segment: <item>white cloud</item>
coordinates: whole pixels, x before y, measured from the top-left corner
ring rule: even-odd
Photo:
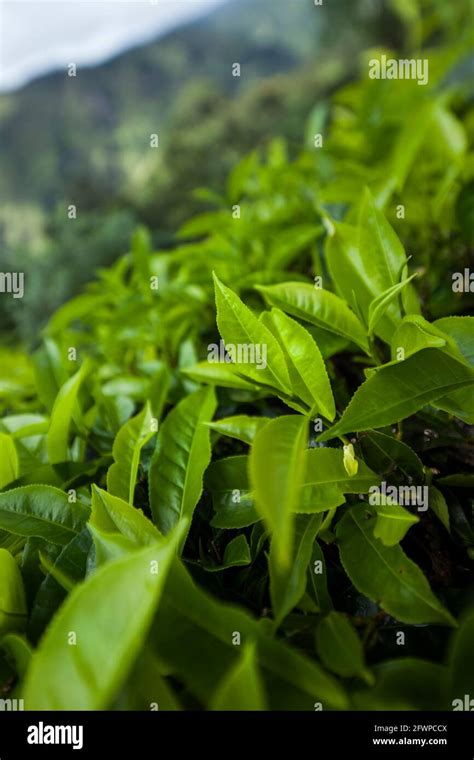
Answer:
[[[127,48],[147,41],[222,4],[228,0],[125,0],[0,0],[0,90],[14,89],[35,77],[53,70],[66,67],[68,63],[74,62],[78,67],[99,63]]]

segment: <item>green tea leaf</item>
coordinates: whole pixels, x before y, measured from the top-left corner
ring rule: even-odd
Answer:
[[[277,271],[287,269],[297,258],[298,254],[302,253],[309,248],[310,244],[323,235],[324,231],[324,226],[311,224],[309,225],[295,225],[286,230],[280,230],[279,234],[273,242],[268,255],[267,267]]]
[[[450,519],[448,506],[442,493],[438,489],[431,485],[429,488],[429,506],[444,526],[449,533],[450,531]]]
[[[316,644],[319,657],[328,668],[339,675],[345,677],[353,677],[357,676],[365,680],[370,684],[374,681],[373,677],[366,667],[362,644],[356,632],[344,615],[338,612],[332,611],[320,621],[316,631]]]
[[[252,559],[249,546],[245,535],[242,534],[237,536],[228,543],[225,549],[221,564],[212,563],[200,564],[203,569],[209,572],[216,572],[235,567],[250,565]]]
[[[204,361],[181,370],[183,375],[197,382],[217,386],[242,390],[256,391],[261,390],[257,385],[252,382],[245,379],[239,375],[235,366],[230,364],[226,364]]]
[[[75,588],[52,621],[31,660],[24,689],[25,704],[29,710],[101,710],[108,706],[129,672],[144,641],[163,590],[169,568],[175,553],[180,536],[178,529],[168,539],[126,555],[100,568],[90,577]],[[71,632],[75,633],[75,643],[70,645]],[[51,661],[56,662],[56,668],[51,669]]]
[[[470,388],[463,388],[453,392],[448,395],[436,400],[433,404],[436,408],[447,412],[448,414],[453,415],[469,425],[474,425],[474,395]]]
[[[31,485],[0,493],[0,528],[24,537],[35,536],[41,538],[54,544],[65,545],[77,534],[81,532],[89,516],[89,510],[80,503],[70,503],[67,494],[51,486]]]
[[[211,710],[228,710],[232,711],[239,710],[266,710],[266,702],[263,685],[259,674],[254,643],[250,643],[244,647],[240,659],[230,670],[219,685],[212,699],[210,707]]]
[[[214,273],[214,278],[218,328],[228,353],[232,355],[231,346],[262,347],[266,352],[266,360],[259,365],[255,362],[242,363],[238,361],[236,357],[232,357],[235,368],[245,377],[259,383],[282,389],[286,393],[290,394],[290,382],[283,352],[278,343],[271,333],[239,298],[234,292],[222,284]]]
[[[19,460],[14,440],[11,435],[0,432],[0,490],[14,481],[19,477]]]
[[[408,484],[414,482],[420,484],[424,482],[424,472],[423,463],[412,449],[402,441],[379,431],[369,431],[359,438],[364,457],[368,465],[380,475],[392,475],[396,470]]]
[[[403,507],[397,504],[386,504],[377,507],[376,514],[376,523],[374,527],[374,536],[382,542],[386,546],[393,546],[399,543],[405,536],[411,526],[419,522],[419,518],[411,513]]]
[[[86,361],[81,367],[72,377],[68,379],[60,389],[55,401],[51,414],[50,425],[47,438],[47,446],[49,462],[53,464],[66,461],[70,458],[68,444],[70,428],[77,404],[77,399],[80,388],[89,371],[89,363]]]
[[[434,100],[423,100],[418,107],[413,109],[408,117],[404,120],[402,129],[399,130],[393,148],[388,171],[388,175],[393,183],[394,189],[401,191],[404,186],[410,170],[432,124],[436,105]]]
[[[342,504],[346,501],[344,494],[353,493],[367,493],[372,486],[378,484],[379,480],[376,474],[369,469],[362,460],[357,460],[357,473],[351,476],[347,473],[344,463],[343,451],[339,449],[325,448],[312,448],[307,453],[307,461],[306,472],[298,511],[305,512],[322,512]]]
[[[467,316],[448,317],[436,320],[433,324],[433,326],[449,336],[456,344],[468,363],[474,367],[474,317]]]
[[[2,637],[0,644],[0,648],[4,651],[9,662],[13,663],[15,671],[19,679],[23,679],[26,673],[32,654],[32,650],[28,642],[24,636],[14,633],[8,633]]]
[[[361,253],[370,263],[370,267],[374,274],[374,280],[380,292],[398,284],[399,278],[406,261],[406,255],[400,240],[382,212],[376,206],[370,191],[366,187],[359,212],[359,229],[360,243],[368,242],[369,246]],[[399,315],[399,311],[396,307],[393,311]]]
[[[157,420],[161,419],[164,406],[169,392],[171,381],[171,372],[168,366],[163,363],[157,370],[150,383],[149,398],[152,414]]]
[[[47,410],[51,411],[61,386],[67,381],[67,375],[61,357],[59,346],[52,338],[46,338],[43,344],[39,350],[35,352],[33,359],[34,363],[34,370],[35,384],[39,399]],[[67,308],[67,304],[62,308]]]
[[[125,501],[93,485],[92,490],[92,511],[88,526],[92,529],[97,529],[106,533],[120,533],[138,546],[144,546],[160,539],[160,533],[150,520],[146,517],[140,509],[135,508]]]
[[[462,361],[463,357],[454,340],[450,339],[449,335],[419,315],[409,315],[404,318],[395,332],[392,337],[391,350],[393,360],[400,360],[400,349],[404,350],[402,358],[407,358],[418,352],[427,348],[440,348]]]
[[[84,293],[72,299],[61,306],[52,316],[46,327],[46,333],[50,335],[58,334],[65,330],[68,325],[75,320],[81,319],[88,314],[95,312],[102,303],[104,299],[104,294],[94,294]]]
[[[297,318],[323,328],[357,344],[364,351],[368,352],[368,345],[365,330],[356,315],[352,312],[344,301],[334,294],[322,288],[316,288],[312,285],[298,282],[288,282],[270,286],[258,286],[257,288],[262,294],[268,303]]]
[[[170,683],[162,674],[162,669],[158,658],[146,644],[144,648],[140,653],[118,697],[111,708],[120,711],[177,711],[181,709],[180,703]]]
[[[316,540],[312,547],[312,553],[309,567],[308,568],[308,589],[311,597],[314,601],[319,612],[324,614],[333,609],[332,601],[327,588],[327,573],[325,559],[320,544]]]
[[[446,689],[448,674],[446,667],[438,664],[420,659],[404,657],[399,657],[393,660],[388,660],[377,665],[373,669],[376,680],[375,687],[371,690],[355,693],[354,700],[357,708],[363,710],[442,710],[447,709],[446,700]]]
[[[463,125],[441,102],[437,102],[433,116],[432,132],[431,137],[435,142],[436,147],[440,146],[441,150],[445,151],[451,161],[456,162],[460,161],[467,148],[467,139]]]
[[[326,244],[326,261],[336,291],[359,316],[361,321],[370,326],[369,333],[374,332],[388,343],[400,319],[400,308],[391,299],[391,288],[397,285],[404,269],[406,258],[400,242],[381,212],[377,210],[369,193],[364,198],[360,207],[359,226],[339,222],[331,223],[333,228]]]
[[[474,656],[472,644],[474,637],[474,613],[471,609],[461,621],[459,629],[455,633],[450,648],[449,660],[450,668],[450,693],[453,700],[461,700],[461,706],[453,704],[447,708],[450,709],[471,709],[472,701],[468,708],[466,708],[465,701],[465,696],[467,693],[469,701],[473,699],[472,689],[472,685],[474,681]]]
[[[303,482],[306,464],[307,420],[303,417],[294,415],[280,417],[269,422],[255,437],[249,458],[249,472],[252,489],[254,493],[256,507],[271,531],[275,560],[279,567],[289,569],[293,538],[293,513],[297,509],[299,498],[299,490]]]
[[[162,532],[166,534],[183,517],[187,518],[190,524],[193,513],[202,493],[203,474],[211,459],[210,433],[208,427],[202,423],[209,422],[213,416],[217,405],[213,388],[206,388],[192,393],[177,404],[168,415],[161,427],[154,456],[150,467],[149,476],[150,503],[154,521]]]
[[[114,462],[109,469],[107,475],[107,488],[110,493],[133,504],[141,450],[157,431],[153,429],[154,419],[148,402],[141,412],[123,425],[115,438],[112,451]]]
[[[347,574],[358,590],[367,596],[400,621],[410,623],[435,623],[445,625],[456,625],[454,619],[433,594],[425,577],[417,565],[406,557],[399,545],[387,547],[373,535],[374,515],[361,506],[349,509],[337,526],[337,538],[340,551],[341,561]]]
[[[318,437],[319,441],[327,440],[348,432],[356,432],[384,426],[404,419],[430,403],[452,391],[474,384],[474,371],[438,349],[427,349],[397,364],[390,364],[383,367],[365,381],[357,390],[338,423]]]
[[[367,240],[362,240],[361,229],[346,223],[331,221],[331,229],[326,241],[325,256],[330,276],[338,296],[344,300],[359,316],[360,330],[364,332],[364,340],[367,340],[364,327],[368,322],[368,312],[370,304],[387,286],[381,288],[374,271],[370,257],[366,255],[369,245]],[[390,327],[391,323],[388,318],[383,318],[381,328]],[[364,350],[368,350],[367,345]]]
[[[248,456],[234,456],[213,462],[208,468],[205,475],[205,485],[212,493],[213,506],[216,513],[211,522],[212,527],[225,528],[243,528],[258,522],[261,518],[254,506],[248,478]]]
[[[376,326],[394,300],[402,291],[417,275],[416,273],[400,282],[391,286],[372,301],[369,307],[368,318],[368,331],[370,335],[374,332]]]
[[[331,421],[335,418],[335,407],[334,398],[324,362],[318,347],[311,335],[302,326],[279,309],[272,309],[271,317],[276,331],[276,335],[282,347],[288,362],[291,383],[300,397],[310,406],[310,412],[312,416],[319,412],[327,419]],[[298,381],[296,387],[294,383],[295,374]]]
[[[306,587],[306,576],[309,563],[311,558],[316,536],[322,521],[322,515],[297,515],[295,519],[295,531],[294,548],[290,570],[284,573],[280,572],[279,564],[273,562],[274,552],[270,551],[269,563],[270,577],[270,592],[276,628],[298,603],[304,595]]]
[[[206,704],[214,697],[216,686],[239,660],[241,649],[234,643],[238,639],[242,646],[255,640],[257,660],[268,701],[268,709],[314,709],[315,700],[321,699],[325,708],[345,709],[348,703],[344,689],[316,663],[280,641],[272,638],[244,609],[220,602],[197,587],[182,566],[175,562],[170,573],[160,608],[160,613],[155,620],[150,642],[162,662],[167,665],[167,671],[183,681],[192,694]]]
[[[241,441],[245,443],[251,444],[257,432],[265,426],[268,422],[270,418],[262,417],[252,417],[244,415],[237,415],[206,424],[213,430],[227,436]]]
[[[40,584],[33,601],[27,628],[28,638],[36,644],[49,622],[65,599],[67,594],[63,587],[55,580],[53,574],[49,572]],[[92,540],[89,530],[85,528],[66,545],[62,548],[61,552],[54,562],[54,567],[77,583],[82,580],[86,573],[88,556],[91,548]]]
[[[0,637],[5,634],[12,631],[20,631],[24,629],[26,621],[27,609],[22,577],[17,563],[12,555],[6,549],[0,548]]]
[[[474,317],[448,317],[436,321],[432,327],[439,329],[453,341],[465,360],[470,366],[474,366]],[[448,396],[437,400],[436,406],[458,417],[468,424],[474,424],[474,395],[469,388],[455,391]]]

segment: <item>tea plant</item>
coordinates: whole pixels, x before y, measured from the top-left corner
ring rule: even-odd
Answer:
[[[338,92],[312,114],[307,133],[325,132],[322,150],[310,146],[291,162],[282,141],[273,141],[266,155],[250,154],[233,171],[215,209],[192,219],[180,230],[182,242],[171,250],[153,252],[145,229],[135,232],[131,250],[81,295],[64,305],[53,317],[34,356],[5,357],[0,396],[3,416],[0,425],[0,681],[5,698],[24,698],[26,709],[194,709],[231,710],[460,709],[474,689],[472,567],[474,540],[471,520],[474,328],[467,293],[453,292],[452,275],[468,268],[472,172],[472,108],[462,85],[452,89],[446,76],[463,50],[460,44],[431,60],[437,73],[421,96],[416,82],[402,88],[364,78]]]

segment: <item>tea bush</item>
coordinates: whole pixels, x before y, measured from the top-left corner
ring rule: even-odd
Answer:
[[[463,66],[467,48],[462,40],[429,54],[430,85],[360,78],[317,105],[307,126],[307,147],[292,161],[282,140],[273,140],[266,154],[252,152],[232,170],[223,196],[201,190],[198,197],[215,202],[215,210],[190,219],[180,230],[180,244],[168,251],[153,251],[145,228],[135,231],[130,252],[54,315],[34,356],[2,352],[0,447],[0,681],[4,695],[24,698],[26,709],[284,709],[457,709],[473,691],[472,498],[473,351],[474,331],[470,309],[469,251],[473,202],[473,112]]]

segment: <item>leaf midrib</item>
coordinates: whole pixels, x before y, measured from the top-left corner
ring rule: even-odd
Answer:
[[[409,590],[414,596],[418,598],[431,609],[435,610],[438,614],[442,614],[446,618],[446,614],[442,609],[435,607],[431,604],[418,592],[393,570],[379,551],[376,546],[362,529],[354,516],[352,511],[350,515],[353,521],[362,535],[366,540],[369,545],[370,545],[377,556],[388,569],[391,575]],[[410,562],[410,560],[405,556],[406,561]]]
[[[382,239],[380,227],[376,212],[373,213],[377,238],[381,249],[382,250],[383,258],[390,281],[392,285],[396,284],[396,279],[394,279],[391,270],[389,263],[388,255],[385,249]]]
[[[199,425],[201,425],[204,417],[207,411],[207,404],[209,401],[209,397],[207,397],[201,407],[192,435],[191,445],[189,449],[189,454],[186,465],[183,486],[182,497],[180,501],[179,517],[182,517],[185,511],[184,509],[185,505],[185,497],[187,489],[188,477],[190,470],[189,464],[194,454],[195,446]]]
[[[80,533],[80,531],[63,524],[48,519],[44,517],[14,509],[10,510],[0,507],[0,514],[13,515],[11,514],[18,515],[25,518],[30,518],[37,521],[55,526],[56,528],[63,529],[76,535]],[[24,534],[19,534],[9,528],[8,530],[16,535],[22,536]]]
[[[433,401],[448,394],[452,391],[469,386],[474,384],[474,378],[467,380],[458,382],[449,386],[443,386],[443,388],[437,396],[430,396],[430,391],[420,391],[422,392],[410,396],[410,400],[416,400],[428,396],[432,402]],[[406,401],[403,399],[384,407],[384,413],[394,410],[401,406]],[[355,396],[354,396],[351,401],[339,423],[332,430],[340,429],[340,425],[343,421],[343,418],[349,410],[351,405],[354,400]],[[366,417],[359,417],[359,422],[355,420],[355,424],[358,424],[363,421]],[[400,385],[407,387],[406,382],[401,379],[399,381]],[[440,385],[437,390],[441,387]]]
[[[293,308],[296,313],[294,315],[318,327],[325,329],[350,341],[355,343],[365,351],[367,349],[367,345],[362,343],[362,338],[357,337],[352,333],[343,329],[337,325],[328,322],[318,317],[310,311],[304,310],[301,306],[281,300],[279,304],[283,311],[285,306]],[[348,310],[349,314],[357,318],[350,310]],[[361,329],[361,337],[363,333]]]
[[[245,326],[238,314],[238,313],[228,296],[227,292],[220,290],[226,302],[234,317],[245,334],[249,338],[251,343],[254,342],[253,337]],[[282,383],[281,379],[277,376],[271,366],[271,362],[268,362],[264,372],[268,371],[275,380],[277,388],[280,388],[291,395],[291,387],[285,383]],[[274,341],[275,344],[273,348],[277,347],[281,352],[281,350],[274,337],[265,325],[258,323],[271,346]],[[285,365],[285,360],[282,352],[282,361]],[[244,308],[249,308],[244,305],[243,303]],[[249,313],[254,316],[250,310]],[[237,364],[233,366],[240,366]]]

